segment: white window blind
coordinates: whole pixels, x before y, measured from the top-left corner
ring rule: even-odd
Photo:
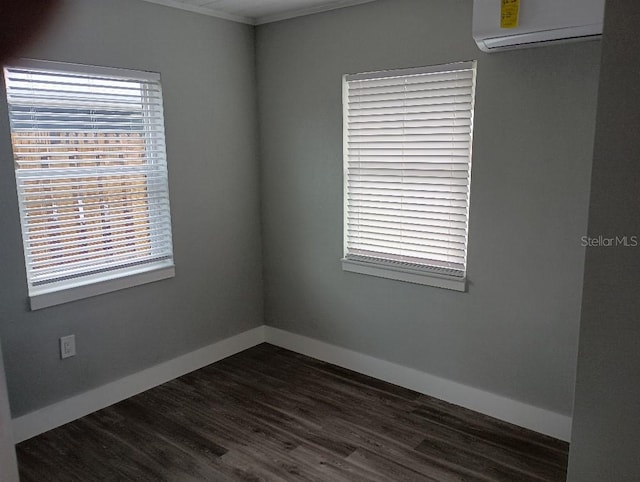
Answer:
[[[36,61],[24,61],[4,70],[26,263],[30,295],[69,288],[110,278],[120,277],[173,265],[172,243],[161,87],[158,74]]]
[[[395,269],[407,268],[463,279],[466,275],[466,264],[475,74],[475,61],[426,68],[348,75],[344,78],[345,150],[345,259]]]

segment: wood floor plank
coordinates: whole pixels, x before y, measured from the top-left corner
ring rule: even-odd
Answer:
[[[367,468],[373,472],[387,474],[388,480],[401,481],[442,481],[455,480],[442,478],[437,479],[426,476],[424,473],[415,471],[410,468],[383,456],[365,449],[360,448],[349,456],[348,460]]]
[[[369,397],[365,390],[361,393],[353,391],[353,387],[345,388],[346,384],[328,383],[324,380],[318,380],[318,374],[309,374],[303,379],[304,383],[296,383],[296,393],[303,395],[303,399],[316,402],[315,413],[333,417],[340,416],[346,419],[359,422],[364,425],[374,424],[387,435],[405,443],[409,446],[414,446],[422,440],[423,434],[401,417],[415,406],[404,401],[401,405],[394,403],[387,403],[378,396]]]
[[[466,467],[451,463],[439,457],[433,457],[428,454],[415,451],[412,447],[400,443],[379,431],[375,425],[369,427],[358,425],[346,420],[333,419],[327,422],[325,426],[327,430],[339,435],[365,451],[364,454],[372,453],[385,459],[391,460],[422,475],[426,478],[431,478],[442,481],[484,480],[479,473]]]
[[[454,468],[470,470],[487,477],[491,480],[509,480],[527,482],[533,482],[543,480],[542,478],[521,471],[514,468],[509,465],[503,464],[481,454],[465,450],[461,447],[435,438],[427,437],[416,449],[417,452],[427,455],[433,459],[444,461]]]
[[[566,476],[567,444],[406,389],[267,344],[262,344],[17,445],[20,472],[23,482],[94,481],[352,481],[561,481]]]
[[[511,450],[521,453],[525,453],[559,466],[566,466],[568,458],[568,450],[564,453],[552,447],[547,446],[539,434],[533,434],[517,427],[510,426],[499,421],[468,411],[455,412],[450,409],[445,411],[436,407],[424,405],[412,412],[417,416],[449,426],[479,438],[490,444],[502,447],[506,450]]]
[[[292,451],[290,454],[298,460],[302,460],[315,466],[322,475],[321,480],[328,480],[333,482],[346,481],[360,481],[383,482],[389,482],[387,476],[379,473],[373,472],[364,467],[353,463],[345,457],[340,457],[317,449],[317,447],[303,444]]]
[[[487,458],[497,463],[517,470],[530,477],[545,480],[564,480],[566,474],[564,470],[549,462],[532,456],[525,452],[515,452],[506,447],[498,446],[462,431],[437,423],[430,422],[419,425],[424,428],[425,440],[431,440],[447,443],[461,450]],[[416,449],[420,452],[420,445]]]

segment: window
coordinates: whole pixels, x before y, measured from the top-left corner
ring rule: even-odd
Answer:
[[[174,276],[161,86],[159,74],[38,61],[22,61],[4,69],[29,293],[32,310]]]
[[[475,61],[431,67],[350,75],[344,77],[345,228],[344,270],[462,291],[466,291],[466,267],[473,114],[475,82]]]

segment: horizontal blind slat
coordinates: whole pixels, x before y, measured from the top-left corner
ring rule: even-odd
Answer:
[[[431,177],[468,177],[468,167],[464,164],[432,164],[421,166],[408,166],[405,168],[401,165],[389,163],[390,165],[381,167],[377,166],[373,167],[360,167],[354,163],[350,169],[350,176],[352,179],[369,176],[376,177],[380,176],[393,177]]]
[[[406,207],[402,206],[395,208],[390,208],[386,206],[382,206],[397,215],[402,215],[403,213],[422,212],[427,212],[441,214],[450,214],[453,216],[462,216],[466,218],[466,207],[456,207],[445,205],[440,205],[440,206],[429,204],[418,205],[414,204]],[[380,207],[364,206],[360,206],[348,205],[348,211],[352,217],[369,213],[373,213],[375,209],[380,209]]]
[[[357,223],[357,227],[361,229],[388,229],[413,231],[430,235],[436,237],[443,235],[447,236],[449,235],[461,238],[466,239],[466,233],[463,227],[458,229],[447,226],[439,226],[423,224],[389,221],[369,221],[361,220]]]
[[[439,186],[431,185],[428,193],[426,191],[418,186],[408,186],[400,188],[386,187],[382,187],[375,185],[368,185],[365,183],[360,183],[360,185],[355,185],[358,183],[351,183],[351,191],[355,193],[365,193],[386,195],[391,196],[398,196],[411,195],[415,197],[428,197],[433,193],[450,193],[465,194],[469,191],[467,186]]]
[[[396,236],[362,232],[355,235],[348,234],[348,239],[350,244],[358,246],[366,245],[397,249],[405,249],[412,252],[431,253],[449,256],[450,259],[461,258],[464,256],[465,246],[464,244],[453,243],[449,241],[438,241],[427,238],[413,237],[398,235]]]
[[[170,235],[164,231],[163,235],[158,232],[152,236],[139,234],[138,236],[129,234],[121,235],[108,235],[109,240],[107,243],[93,244],[75,244],[68,243],[59,249],[42,251],[37,247],[32,248],[29,258],[34,269],[43,266],[53,266],[60,264],[68,265],[73,261],[77,259],[85,259],[89,257],[96,259],[107,257],[114,253],[121,252],[124,248],[144,251],[151,248],[149,243],[153,240],[160,240],[164,238],[168,238]]]
[[[91,243],[94,238],[104,236],[118,236],[125,233],[130,236],[137,229],[144,229],[139,234],[143,236],[162,232],[167,233],[167,226],[151,226],[144,218],[137,221],[130,220],[127,224],[115,226],[111,225],[107,228],[103,228],[100,224],[88,225],[84,225],[83,230],[79,233],[75,230],[67,230],[53,236],[42,238],[31,236],[28,241],[30,247],[34,250],[47,249],[57,247],[61,248]]]
[[[400,216],[396,217],[372,216],[368,217],[360,218],[360,222],[352,222],[349,227],[355,229],[360,229],[373,224],[381,222],[391,223],[395,222],[398,227],[403,226],[412,226],[416,230],[422,231],[424,233],[441,233],[445,230],[457,233],[461,230],[465,231],[465,221],[451,221],[447,219],[428,217],[422,217]],[[353,217],[349,217],[350,221],[353,221]]]
[[[466,78],[473,77],[473,69],[457,69],[446,72],[443,71],[432,74],[402,75],[394,76],[381,76],[377,78],[358,80],[348,80],[348,86],[361,88],[372,87],[387,87],[397,85],[407,85],[418,84],[426,82],[436,82],[449,80],[457,78]]]
[[[47,214],[26,214],[25,220],[30,227],[34,227],[39,221],[50,222],[66,222],[72,219],[80,219],[80,213],[75,209],[65,208],[61,208],[57,213]],[[133,206],[129,208],[120,207],[116,208],[110,208],[106,206],[102,209],[96,211],[102,218],[106,220],[114,217],[123,216],[127,214],[131,215],[145,213],[150,210],[150,201],[147,205],[139,206]],[[159,199],[154,199],[154,208],[163,207],[167,204],[166,200],[161,204]],[[90,210],[82,214],[86,217],[90,216],[93,211]]]
[[[405,255],[409,255],[413,257],[422,257],[430,259],[439,259],[448,261],[459,262],[464,259],[464,250],[459,250],[426,246],[424,244],[400,243],[396,243],[383,240],[366,239],[358,242],[351,240],[351,244],[355,249],[372,248],[387,252],[391,254]]]
[[[171,254],[164,254],[141,256],[135,253],[127,253],[112,257],[109,261],[105,261],[99,265],[90,260],[83,263],[77,263],[70,267],[61,267],[54,271],[44,273],[38,272],[33,273],[31,277],[34,286],[42,286],[60,280],[68,280],[99,273],[103,273],[130,266],[139,266],[173,259]]]
[[[128,189],[125,191],[116,191],[112,193],[102,193],[96,194],[80,193],[75,197],[36,199],[34,195],[31,200],[27,199],[25,202],[25,212],[29,213],[39,211],[51,211],[55,209],[86,209],[100,207],[108,204],[112,209],[113,205],[131,203],[138,204],[143,203],[147,206],[149,199],[160,200],[169,200],[165,189],[153,190],[148,190],[146,188],[136,191]]]
[[[349,117],[352,120],[362,120],[370,116],[380,116],[380,117],[411,114],[418,115],[432,115],[436,114],[443,115],[454,115],[458,111],[467,111],[471,106],[470,99],[461,102],[457,102],[453,99],[449,99],[443,98],[440,103],[436,104],[424,103],[405,107],[398,105],[368,106],[361,106],[350,108]]]
[[[434,207],[457,208],[466,210],[467,205],[465,200],[441,199],[409,198],[402,198],[392,197],[382,199],[373,195],[369,196],[363,196],[359,199],[351,198],[347,198],[347,205],[354,210],[370,208],[381,208],[422,211]]]
[[[52,181],[39,177],[29,177],[20,179],[18,186],[18,192],[22,195],[29,197],[29,200],[35,200],[35,196],[49,196],[48,199],[62,198],[67,195],[76,196],[86,193],[90,195],[111,190],[126,192],[132,189],[146,189],[150,191],[159,187],[165,189],[166,178],[158,171],[143,172],[137,172],[124,174],[120,172],[114,172],[88,176],[74,176],[73,178],[59,177]]]
[[[388,140],[392,140],[398,137],[405,137],[411,140],[415,140],[415,136],[429,136],[428,139],[432,139],[431,136],[440,135],[463,134],[468,136],[470,132],[470,125],[432,126],[405,126],[399,122],[396,126],[389,123],[384,127],[370,127],[366,128],[352,127],[348,129],[349,137],[364,141],[377,138],[379,136],[384,136]]]
[[[102,249],[103,253],[89,253],[74,255],[66,255],[64,258],[51,260],[33,262],[30,255],[29,259],[33,270],[42,272],[50,271],[54,268],[73,268],[81,265],[85,265],[89,260],[93,266],[98,267],[102,260],[109,261],[121,255],[127,255],[131,252],[141,251],[145,253],[149,251],[146,247],[137,246],[129,242],[128,244],[118,245],[108,249]]]
[[[130,220],[139,220],[141,215],[149,222],[158,225],[165,223],[171,225],[167,220],[164,212],[158,213],[151,212],[148,209],[138,212],[134,210],[130,213],[105,215],[99,213],[95,215],[91,214],[85,216],[85,222],[89,225],[97,219],[103,222],[108,222],[113,225],[123,225],[132,221]],[[33,236],[39,235],[42,229],[46,230],[51,236],[55,236],[59,232],[67,232],[70,227],[78,226],[80,220],[77,216],[70,219],[36,222],[30,218],[28,220],[30,229],[28,233],[29,240]],[[99,218],[93,217],[94,216],[99,216]]]
[[[400,202],[405,202],[408,204],[420,204],[432,202],[461,201],[467,203],[468,199],[468,193],[435,192],[423,193],[404,193],[400,196],[392,193],[367,193],[366,191],[361,193],[349,193],[347,197],[347,201],[361,201]]]
[[[378,95],[385,95],[391,93],[410,93],[463,87],[467,93],[472,84],[472,75],[464,76],[452,76],[448,78],[442,78],[435,81],[424,80],[419,82],[409,83],[405,82],[392,84],[384,86],[370,86],[356,85],[353,83],[349,83],[349,93],[350,97],[374,97]]]
[[[80,158],[85,157],[85,159],[76,159],[79,161],[85,161],[92,160],[96,162],[106,163],[128,161],[132,162],[139,161],[144,158],[139,157],[141,151],[126,151],[105,151],[83,152],[79,151],[57,152],[43,151],[31,153],[18,153],[15,155],[17,163],[38,164],[48,164],[48,161],[62,163],[66,162],[71,164],[75,161],[74,157]],[[161,149],[149,149],[144,153],[148,156],[154,153],[161,153]],[[97,156],[111,156],[102,158]],[[61,158],[59,159],[50,159],[52,158]]]
[[[441,234],[424,232],[419,230],[415,230],[387,228],[377,228],[369,226],[360,226],[359,229],[349,229],[347,232],[354,238],[382,237],[396,240],[411,239],[422,241],[427,245],[431,242],[440,243],[435,245],[441,247],[456,246],[464,248],[466,241],[465,237],[440,233]]]
[[[377,221],[375,220],[394,222],[394,220],[399,224],[404,223],[423,224],[425,225],[434,224],[445,227],[464,228],[467,220],[465,215],[461,215],[449,213],[444,213],[432,211],[409,211],[376,209],[378,210],[360,211],[356,211],[348,210],[348,216],[352,224],[356,225],[360,222],[366,223],[370,220]]]

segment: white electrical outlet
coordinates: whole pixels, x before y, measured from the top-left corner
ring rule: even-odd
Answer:
[[[68,335],[60,338],[60,349],[61,359],[63,359],[77,355],[76,354],[75,335]]]

